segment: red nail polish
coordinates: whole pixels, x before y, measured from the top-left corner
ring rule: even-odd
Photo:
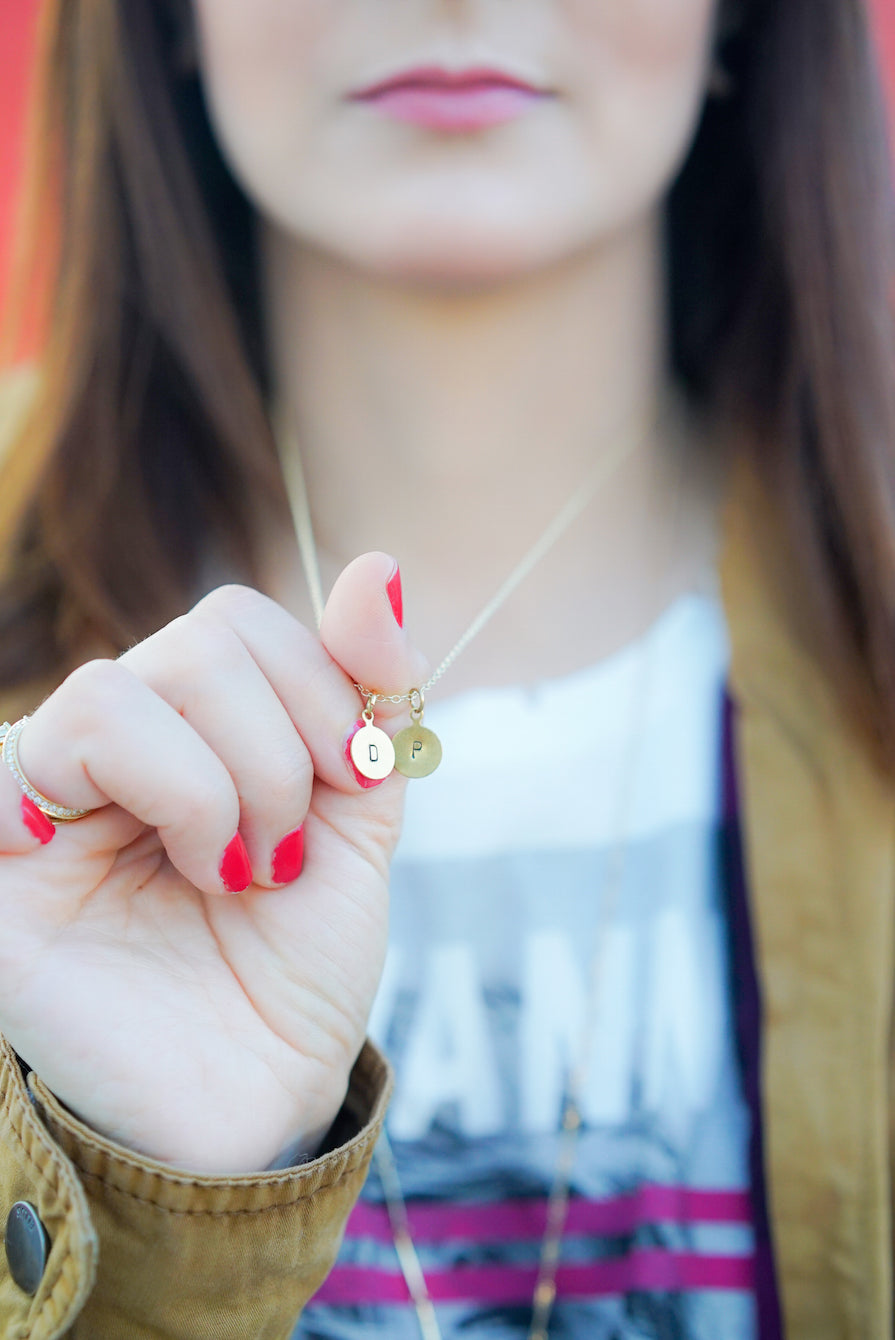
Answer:
[[[247,851],[241,836],[238,831],[225,850],[219,868],[219,873],[226,890],[233,893],[244,891],[252,882],[253,875]]]
[[[21,812],[23,821],[30,833],[45,845],[51,841],[55,834],[55,826],[49,818],[32,802],[28,796],[23,795],[21,801]]]
[[[394,615],[399,627],[403,628],[403,593],[399,566],[396,565],[394,572],[387,584],[386,589]]]
[[[357,783],[364,789],[370,789],[379,785],[384,779],[371,779],[366,777],[357,769],[351,756],[350,747],[354,735],[367,723],[359,718],[348,734],[344,748],[344,756]]]
[[[272,877],[275,883],[286,884],[298,878],[303,865],[304,843],[303,827],[299,827],[282,839],[273,852],[272,863]]]

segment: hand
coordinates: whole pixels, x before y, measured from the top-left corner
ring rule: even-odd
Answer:
[[[296,1141],[312,1153],[340,1108],[380,975],[386,938],[388,865],[400,830],[405,782],[396,774],[372,788],[360,786],[344,749],[362,706],[353,680],[389,693],[402,692],[425,679],[425,665],[394,618],[385,587],[395,565],[384,554],[367,554],[343,571],[327,604],[320,640],[270,600],[246,588],[224,587],[116,661],[91,661],[73,674],[33,713],[18,742],[22,768],[39,791],[72,808],[100,807],[87,818],[59,827],[43,847],[22,822],[21,794],[8,768],[0,769],[0,1030],[67,1107],[92,1127],[127,1146],[182,1168],[213,1173],[262,1170]],[[240,884],[239,829],[255,878],[242,893],[227,893],[220,870]],[[304,862],[299,878],[280,886],[300,840],[285,839],[303,824]],[[377,726],[408,709],[383,706],[376,711]]]

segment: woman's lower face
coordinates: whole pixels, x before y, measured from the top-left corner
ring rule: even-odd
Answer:
[[[487,281],[551,265],[632,225],[660,202],[691,142],[704,97],[716,23],[714,0],[354,0],[192,0],[199,68],[216,134],[231,169],[264,219],[296,240],[376,274],[438,282]]]

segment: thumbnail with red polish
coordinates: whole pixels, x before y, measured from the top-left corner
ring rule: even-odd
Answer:
[[[387,584],[386,589],[393,613],[399,627],[403,628],[403,596],[400,569],[396,564],[395,570]]]
[[[274,850],[272,861],[272,877],[275,883],[286,884],[298,878],[303,865],[304,839],[303,827],[300,827],[285,836]]]
[[[244,891],[252,882],[252,870],[247,851],[241,835],[237,832],[225,850],[219,868],[219,874],[226,890],[234,893]]]
[[[357,783],[364,789],[370,789],[379,785],[384,779],[371,779],[366,777],[357,769],[351,756],[350,747],[355,734],[365,725],[364,719],[359,719],[352,728],[347,737],[344,748],[344,756]]]
[[[52,822],[28,797],[23,795],[21,801],[21,812],[23,821],[29,832],[43,844],[49,843],[55,834],[55,826]]]

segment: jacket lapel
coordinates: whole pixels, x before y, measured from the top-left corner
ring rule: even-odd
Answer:
[[[893,971],[893,895],[895,891],[895,807],[892,793],[843,722],[822,674],[789,632],[778,585],[768,578],[768,507],[754,481],[742,470],[735,472],[727,508],[722,583],[731,639],[731,693],[737,708],[736,754],[759,983],[763,999],[763,1123],[770,1213],[786,1334],[799,1340],[866,1340],[891,1334],[891,1272],[888,1119],[889,1053]]]

